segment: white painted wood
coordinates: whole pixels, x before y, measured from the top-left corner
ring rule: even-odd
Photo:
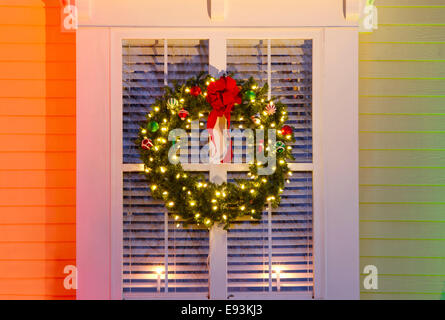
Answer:
[[[271,93],[272,85],[271,76],[272,72],[271,63],[271,39],[268,39],[267,42],[267,78],[268,90],[267,99],[270,100],[271,98]]]
[[[268,291],[272,293],[272,209],[270,201],[269,201],[267,206],[268,216],[268,281],[269,279],[268,287]]]
[[[77,299],[110,299],[111,245],[111,239],[110,202],[111,198],[110,136],[110,73],[109,48],[110,42],[108,29],[94,29],[84,28],[77,31],[77,126],[76,130],[77,142],[77,175],[76,190],[77,194],[76,207],[77,211],[76,220],[76,262],[78,270],[78,280]],[[119,229],[114,235],[119,237]]]
[[[211,229],[209,233],[209,298],[218,300],[227,299],[227,231],[223,229],[223,225],[215,224]],[[226,69],[226,39],[222,35],[210,38],[209,43],[209,58],[210,74],[216,77]],[[220,184],[227,181],[227,171],[221,166],[220,155],[218,151],[216,155],[218,162],[210,162],[209,179],[212,183]],[[221,125],[221,121],[216,122],[220,124],[214,128],[214,136],[215,144],[221,148],[225,145],[224,139],[224,135],[222,131],[226,125]],[[218,119],[223,121],[225,119]]]
[[[91,4],[92,18],[88,21],[81,18],[79,22],[80,26],[133,27],[178,27],[182,28],[189,27],[257,27],[261,28],[270,27],[310,27],[357,26],[357,21],[347,21],[344,15],[343,0],[276,0],[272,1],[252,0],[226,0],[226,13],[224,21],[212,21],[208,7],[208,0],[194,0],[193,2],[181,0],[146,1],[134,0],[93,0]],[[81,3],[88,0],[77,0]]]
[[[324,165],[327,160],[323,153],[323,134],[325,126],[323,122],[323,111],[325,107],[322,92],[323,92],[324,54],[324,37],[322,31],[312,38],[313,53],[312,57],[313,61],[313,67],[312,74],[313,78],[312,89],[312,115],[313,119],[312,123],[313,147],[313,221],[313,245],[314,287],[313,294],[315,299],[321,299],[325,297],[325,289],[326,285],[325,268],[326,263],[325,258],[325,218],[324,203],[323,199],[324,195]]]
[[[358,30],[339,28],[325,29],[323,87],[323,107],[322,111],[323,133],[323,162],[324,170],[323,205],[325,217],[324,231],[326,268],[325,270],[326,284],[324,297],[328,299],[359,299],[359,274],[358,177],[358,100],[357,92],[358,84]]]
[[[91,0],[83,0],[79,1],[72,1],[74,6],[74,4],[77,4],[78,8],[78,17],[79,21],[88,22],[86,23],[91,22],[92,16],[92,11]]]
[[[227,163],[223,163],[218,165],[221,170],[228,172],[241,172],[249,170],[249,165],[247,164]],[[313,171],[314,167],[313,163],[289,163],[288,165],[291,171]],[[184,170],[189,171],[209,171],[212,165],[208,164],[182,164]],[[141,172],[145,169],[143,164],[121,164],[122,171],[127,172]]]
[[[211,21],[215,22],[220,21],[224,21],[225,17],[226,9],[226,0],[209,0],[208,2],[211,20]]]
[[[209,233],[209,298],[213,300],[225,300],[227,297],[227,232],[220,226],[215,224],[211,229]]]
[[[111,208],[110,216],[111,224],[111,258],[110,265],[111,273],[110,277],[111,295],[111,299],[119,300],[122,299],[122,280],[123,229],[122,217],[123,207],[123,199],[122,195],[123,181],[123,173],[120,169],[122,162],[122,141],[123,137],[122,128],[122,84],[112,90],[109,87],[108,95],[110,96],[111,122],[110,136],[111,144],[111,157],[110,161],[111,165],[111,200],[110,198]],[[110,84],[115,83],[122,83],[122,67],[114,68],[110,66],[122,66],[122,47],[120,43],[116,43],[114,38],[113,40],[110,34],[109,39],[109,52],[110,62],[108,67],[110,74]],[[118,48],[113,50],[110,48]]]
[[[346,20],[351,21],[358,21],[360,14],[361,2],[364,0],[346,0],[342,3],[344,3],[344,8],[345,16]]]

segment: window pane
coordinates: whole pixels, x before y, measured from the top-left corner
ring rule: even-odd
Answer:
[[[312,40],[271,40],[270,60],[271,66],[271,94],[279,99],[289,107],[289,118],[288,123],[294,130],[296,141],[293,145],[294,162],[312,162]],[[269,53],[267,40],[227,40],[227,70],[234,73],[236,79],[246,79],[252,76],[262,85],[267,83]]]
[[[233,225],[228,232],[228,291],[236,296],[237,293],[250,292],[276,292],[278,288],[276,269],[280,270],[280,283],[279,287],[281,292],[306,292],[311,296],[313,289],[313,266],[312,257],[313,253],[312,236],[312,172],[294,172],[284,190],[280,206],[272,211],[270,222],[267,209],[263,214],[262,220],[258,222],[247,219],[243,219]],[[246,173],[233,172],[228,174],[228,182],[233,182],[237,179],[247,179]],[[272,267],[271,277],[273,277],[269,288],[269,260]]]
[[[203,293],[203,299],[208,291],[208,279],[207,258],[209,250],[209,239],[207,229],[199,229],[195,227],[177,227],[176,224],[181,221],[168,216],[168,228],[165,224],[165,214],[166,210],[162,201],[152,199],[144,176],[139,173],[124,173],[123,209],[123,290],[124,298],[136,294],[166,292],[165,267],[168,263],[168,292]],[[158,290],[158,271],[160,271],[160,285]]]
[[[181,40],[167,39],[167,52],[164,52],[164,40],[123,40],[123,47],[123,163],[141,163],[137,149],[134,143],[140,126],[144,122],[146,114],[150,111],[150,107],[156,99],[163,95],[163,88],[165,84],[172,85],[173,80],[182,81],[203,72],[208,72],[208,40]]]

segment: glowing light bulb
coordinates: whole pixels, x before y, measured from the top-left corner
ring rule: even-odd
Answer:
[[[164,173],[168,170],[164,167],[160,167],[161,174],[162,173]]]
[[[218,208],[217,206],[213,206],[212,208],[215,212]]]
[[[157,188],[157,186],[156,185],[152,185],[151,188],[154,192]]]
[[[146,129],[142,129],[141,132],[142,134],[146,134],[147,132],[147,130]]]
[[[163,273],[163,270],[164,268],[160,266],[159,266],[155,268],[155,272],[159,275]]]
[[[223,219],[226,220],[227,220],[227,216],[225,215],[223,215]]]
[[[154,111],[157,112],[161,109],[160,108],[156,106],[155,108],[154,106]]]
[[[242,211],[246,210],[245,209],[245,206],[241,206],[240,209]]]
[[[195,201],[191,201],[190,203],[190,207],[191,205],[192,207],[196,205],[196,202]]]
[[[173,207],[174,206],[174,202],[172,201],[168,203],[169,208],[170,207]]]

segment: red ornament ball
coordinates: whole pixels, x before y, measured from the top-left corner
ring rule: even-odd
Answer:
[[[185,120],[189,114],[189,112],[187,110],[183,109],[182,109],[178,112],[178,116],[179,116],[181,120]]]
[[[147,138],[143,139],[141,143],[141,147],[144,149],[149,150],[153,147],[153,143],[151,139]]]
[[[291,127],[287,125],[286,125],[282,127],[281,130],[282,135],[291,135],[293,131]]]
[[[197,96],[201,94],[201,92],[202,92],[200,87],[198,86],[194,86],[190,89],[190,93],[191,95],[196,97]]]

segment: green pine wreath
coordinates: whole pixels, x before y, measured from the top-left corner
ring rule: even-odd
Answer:
[[[225,230],[238,218],[247,216],[260,221],[265,205],[269,202],[275,207],[279,206],[286,178],[291,174],[286,160],[294,160],[289,143],[295,141],[292,129],[285,125],[288,115],[286,105],[274,99],[267,100],[268,85],[260,86],[251,78],[246,81],[241,80],[236,82],[241,103],[235,104],[231,112],[231,118],[242,125],[238,127],[256,129],[265,128],[264,143],[265,152],[276,152],[276,168],[272,175],[258,176],[258,168],[263,165],[255,159],[249,165],[249,179],[238,179],[233,183],[216,184],[205,180],[202,174],[191,174],[183,169],[181,163],[174,164],[170,163],[168,155],[170,147],[176,142],[168,140],[169,131],[176,128],[189,129],[191,121],[204,121],[212,110],[207,94],[209,85],[217,80],[209,75],[201,74],[187,80],[182,84],[175,82],[172,87],[165,86],[165,93],[151,106],[151,110],[146,116],[146,121],[140,129],[136,142],[144,165],[144,174],[148,182],[152,197],[164,200],[166,207],[179,223],[177,224],[204,226],[209,228],[216,223],[223,223]],[[277,129],[276,145],[268,146],[267,129]]]

